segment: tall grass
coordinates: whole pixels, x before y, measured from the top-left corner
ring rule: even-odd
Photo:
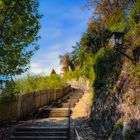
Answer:
[[[14,93],[17,94],[25,94],[27,93],[41,90],[48,89],[60,88],[60,87],[64,86],[64,81],[59,75],[55,74],[54,74],[50,76],[36,75],[29,74],[23,78],[17,79],[15,80]]]

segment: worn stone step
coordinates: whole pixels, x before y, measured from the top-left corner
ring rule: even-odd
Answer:
[[[54,112],[58,111],[59,112],[64,112],[62,111],[66,112],[70,109],[67,108],[42,108],[41,111],[47,111]]]
[[[57,107],[62,108],[66,108],[67,107],[68,108],[69,107],[69,103],[63,103],[61,104]],[[77,104],[75,103],[71,103],[70,106],[72,108]]]
[[[63,101],[69,103],[75,102],[78,102],[79,100],[79,98],[72,98],[74,99],[68,98],[70,99]]]
[[[47,117],[53,117],[57,118],[62,117],[63,118],[64,117],[68,117],[69,116],[68,112],[67,114],[62,113],[64,114],[60,113],[42,113],[41,116],[42,118]]]
[[[67,132],[70,130],[66,127],[62,127],[64,128],[60,127],[52,127],[54,128],[48,127],[19,127],[14,129],[16,130],[14,131],[19,132]]]
[[[42,116],[53,116],[56,117],[54,116],[59,117],[68,117],[69,116],[69,112],[51,112],[43,111],[39,114]]]
[[[12,135],[11,140],[68,140],[68,137],[64,136],[58,136],[60,137],[56,136],[17,136],[15,137],[13,136]]]
[[[52,108],[69,108],[69,103],[65,102],[62,103]],[[70,103],[70,107],[72,108],[77,104],[74,102],[72,103]]]
[[[81,95],[77,95],[79,96],[72,95],[74,96],[70,96],[66,99],[68,100],[69,99],[79,99],[83,96]]]
[[[40,111],[40,115],[43,117],[68,117],[69,116],[69,112],[68,108],[45,108]]]
[[[61,131],[63,132],[57,131],[53,132],[14,132],[14,134],[12,135],[17,136],[68,136],[68,132],[66,131]]]

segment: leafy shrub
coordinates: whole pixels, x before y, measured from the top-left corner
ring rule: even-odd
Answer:
[[[95,77],[93,67],[94,60],[94,56],[89,54],[89,55],[86,56],[86,60],[85,60],[84,64],[81,69],[81,75],[86,78],[91,80],[91,82],[94,78]]]
[[[64,85],[64,81],[62,79],[59,75],[54,74],[50,76],[33,75],[27,75],[26,77],[19,79],[18,78],[15,82],[15,93],[19,93],[19,91],[22,95],[23,94],[36,91],[47,89],[52,89],[62,87]]]
[[[65,81],[69,80],[74,79],[78,80],[81,75],[81,70],[77,68],[73,71],[69,71],[65,72],[63,77]]]
[[[99,50],[99,51],[95,56],[93,68],[94,68],[95,75],[95,79],[93,83],[93,87],[95,88],[95,94],[96,92],[96,91],[102,88],[105,91],[109,91],[113,86],[118,78],[121,68],[121,59],[120,55],[111,48],[103,48]]]
[[[134,140],[136,135],[139,133],[139,130],[135,129],[131,129],[131,130],[127,132],[125,136],[125,140]]]
[[[123,124],[122,123],[117,121],[114,126],[114,127],[115,132],[116,130],[121,129],[123,128]]]
[[[135,66],[135,68],[133,69],[133,73],[135,76],[139,76],[140,78],[140,65],[139,65]]]

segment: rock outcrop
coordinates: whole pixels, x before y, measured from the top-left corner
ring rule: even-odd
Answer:
[[[132,70],[133,65],[127,60],[125,60],[122,66],[120,75],[119,75],[118,79],[109,93],[103,91],[96,94],[95,94],[94,98],[94,102],[92,111],[90,123],[93,129],[94,137],[95,139],[104,140],[121,140],[125,137],[127,139],[131,138],[133,139],[137,139],[139,133],[140,127],[140,77],[137,77],[133,75]]]

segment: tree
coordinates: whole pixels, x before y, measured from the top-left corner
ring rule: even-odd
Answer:
[[[73,64],[72,64],[70,56],[72,54],[67,53],[63,55],[61,55],[59,56],[60,60],[60,64],[62,65],[62,70],[64,73],[70,70],[74,70]]]
[[[99,48],[105,47],[108,41],[109,36],[110,38],[110,33],[106,27],[105,29],[105,26],[100,25],[99,21],[91,21],[88,25],[88,27],[87,32],[83,34],[81,39],[80,42],[81,43],[76,43],[76,46],[73,47],[74,51],[73,49],[72,55],[73,53],[73,58],[72,60],[74,65],[79,67],[83,67],[82,66],[88,55],[93,56],[101,49]]]
[[[128,5],[133,1],[129,0],[89,0],[90,2],[90,6],[94,7],[93,17],[95,17],[99,19],[100,19],[101,23],[102,24],[106,24],[107,27],[112,31],[125,31],[126,29],[126,16],[127,10],[125,9],[128,9]]]
[[[10,77],[25,72],[29,67],[28,63],[29,64],[31,56],[35,53],[33,52],[38,49],[38,45],[36,43],[39,37],[38,34],[38,30],[40,29],[40,25],[39,20],[41,16],[38,11],[38,0],[25,0],[21,1],[17,0],[0,0],[0,51],[0,76]]]

